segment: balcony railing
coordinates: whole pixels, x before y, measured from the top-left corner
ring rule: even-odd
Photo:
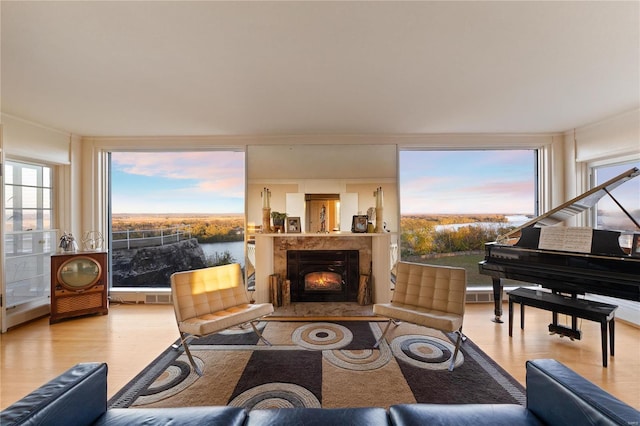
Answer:
[[[112,232],[112,249],[130,249],[146,247],[160,246],[190,239],[191,237],[191,225],[180,225],[178,226],[156,229],[134,230],[116,231]]]

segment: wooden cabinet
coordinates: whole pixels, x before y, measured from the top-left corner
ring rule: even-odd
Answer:
[[[67,318],[99,313],[108,314],[107,252],[75,252],[68,254],[56,254],[51,257],[51,310],[50,323],[54,323]]]

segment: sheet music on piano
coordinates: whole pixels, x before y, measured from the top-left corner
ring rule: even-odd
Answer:
[[[592,244],[593,234],[593,229],[589,227],[576,227],[553,226],[549,227],[541,227],[538,249],[584,253],[590,253]]]

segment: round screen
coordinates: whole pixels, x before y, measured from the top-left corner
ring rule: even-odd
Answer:
[[[60,284],[72,290],[77,290],[92,286],[100,279],[101,273],[101,266],[97,261],[89,257],[83,256],[79,256],[68,260],[62,264],[58,270],[58,279]]]

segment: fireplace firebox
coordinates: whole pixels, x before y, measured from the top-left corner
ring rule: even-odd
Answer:
[[[287,278],[291,284],[290,293],[292,302],[350,301],[357,301],[357,296],[359,277],[359,250],[287,250]]]

